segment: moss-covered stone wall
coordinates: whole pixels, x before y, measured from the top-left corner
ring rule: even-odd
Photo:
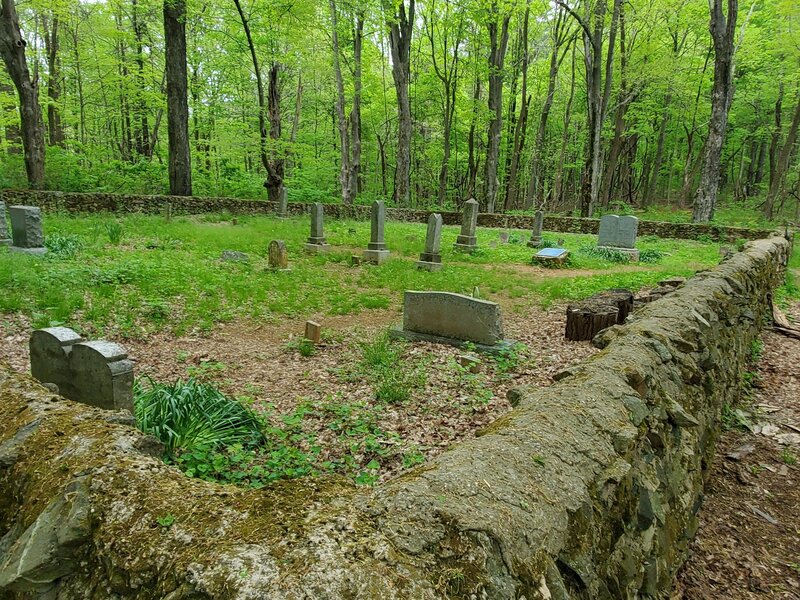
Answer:
[[[196,214],[226,211],[237,214],[271,214],[275,212],[276,204],[269,201],[211,197],[144,196],[95,193],[91,194],[25,190],[0,190],[0,201],[10,205],[18,204],[38,206],[44,211],[89,212],[136,212],[150,214],[166,214],[167,210],[175,214]],[[696,239],[708,238],[717,241],[753,240],[770,236],[771,230],[720,226],[716,225],[641,221],[639,225],[639,235],[656,235],[663,238]],[[597,234],[600,220],[549,215],[544,218],[544,231],[572,233]],[[533,216],[494,214],[485,213],[478,216],[478,225],[484,227],[529,230],[533,227]],[[365,205],[347,206],[340,204],[326,204],[325,213],[327,218],[366,220],[370,219],[370,207]],[[387,218],[399,221],[426,223],[431,211],[391,208],[386,210]],[[288,203],[288,213],[296,215],[308,213],[311,205],[302,203]],[[442,211],[443,224],[456,225],[461,223],[461,213]]]
[[[692,538],[724,406],[737,400],[752,341],[770,314],[771,292],[782,280],[790,246],[779,237],[752,242],[711,271],[698,274],[677,291],[636,311],[628,324],[607,330],[598,341],[605,349],[559,377],[548,389],[521,389],[519,406],[471,439],[452,447],[427,465],[371,490],[335,478],[284,481],[264,490],[246,490],[189,479],[159,460],[157,444],[132,428],[124,414],[105,412],[58,398],[28,378],[0,366],[0,598],[119,599],[445,599],[510,599],[665,598]]]

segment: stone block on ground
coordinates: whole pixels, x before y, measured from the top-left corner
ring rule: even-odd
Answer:
[[[249,262],[249,255],[243,252],[231,250],[223,250],[221,254],[221,260],[225,262]]]
[[[305,330],[304,337],[308,340],[315,344],[319,344],[321,340],[321,325],[314,321],[310,320],[305,322]]]
[[[568,259],[569,255],[569,251],[563,248],[543,248],[534,255],[533,262],[535,262],[546,266],[549,265],[562,266]]]

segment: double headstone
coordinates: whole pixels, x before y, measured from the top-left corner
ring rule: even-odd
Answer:
[[[535,212],[534,223],[531,235],[531,239],[528,244],[529,247],[536,248],[541,247],[543,240],[542,241],[543,220],[544,216],[543,211],[539,210]]]
[[[12,251],[36,255],[46,254],[47,250],[44,246],[44,239],[42,230],[41,213],[39,207],[27,206],[10,206],[9,210],[12,232]]]
[[[74,331],[64,326],[37,330],[32,333],[29,343],[32,375],[39,381],[57,386],[59,394],[66,398],[86,404],[110,410],[133,410],[133,365],[124,349],[115,343],[107,341],[85,341]]]
[[[279,197],[276,209],[276,213],[279,218],[284,218],[288,216],[288,191],[285,186],[281,185],[279,192]]]
[[[440,250],[441,234],[443,220],[441,214],[435,213],[429,216],[424,252],[420,255],[420,259],[417,263],[417,268],[433,272],[440,271],[442,267]]]
[[[311,208],[311,228],[310,237],[305,245],[305,249],[315,252],[325,251],[328,247],[326,243],[323,231],[324,208],[322,203],[314,203]]]
[[[470,199],[465,202],[464,207],[461,232],[454,246],[456,250],[470,253],[475,251],[477,247],[476,229],[479,206],[475,199]]]
[[[376,264],[381,264],[388,259],[390,252],[386,246],[384,237],[385,219],[385,206],[383,201],[375,201],[372,206],[371,213],[371,239],[363,255],[364,261]]]
[[[8,237],[8,231],[6,219],[6,208],[4,203],[0,202],[0,246],[10,245],[12,242],[11,238]]]
[[[598,247],[603,248],[609,248],[623,253],[628,255],[632,261],[638,261],[639,257],[639,251],[635,248],[638,226],[638,218],[633,216],[604,215],[600,220],[598,240]]]
[[[286,245],[283,240],[274,240],[270,242],[268,249],[268,254],[269,266],[271,269],[282,270],[288,270],[288,254]]]

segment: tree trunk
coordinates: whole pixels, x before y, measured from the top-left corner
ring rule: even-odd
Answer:
[[[474,197],[476,190],[476,184],[478,168],[478,162],[476,148],[476,131],[478,116],[478,104],[480,100],[481,92],[481,82],[480,78],[476,73],[476,78],[473,95],[472,117],[468,137],[468,180],[466,197],[464,200]]]
[[[329,6],[331,13],[334,74],[337,92],[335,106],[336,119],[339,136],[340,162],[340,184],[343,204],[351,206],[355,193],[351,186],[350,172],[351,168],[350,163],[350,139],[348,127],[345,116],[345,101],[343,77],[341,69],[337,11],[335,0],[329,0]]]
[[[48,70],[47,92],[48,96],[48,140],[50,145],[57,146],[64,146],[65,137],[58,104],[61,92],[60,57],[59,52],[59,16],[53,16],[52,25],[47,17],[43,16],[44,39]]]
[[[164,0],[163,12],[165,35],[167,94],[167,114],[169,158],[168,162],[170,189],[170,193],[174,195],[188,196],[192,194],[191,158],[189,144],[188,115],[186,44],[185,22],[186,18],[186,7],[185,0]]]
[[[410,206],[410,173],[412,122],[409,97],[410,63],[411,40],[415,18],[415,0],[409,0],[407,10],[404,0],[397,2],[383,1],[387,16],[392,64],[392,73],[397,97],[398,123],[398,137],[395,178],[394,200],[398,206]]]
[[[780,151],[770,184],[766,202],[764,206],[764,214],[767,219],[772,219],[775,202],[781,193],[784,185],[790,162],[791,156],[797,141],[798,133],[798,128],[800,128],[800,95],[798,95],[797,103],[795,109],[792,121],[783,146]]]
[[[351,152],[349,184],[354,196],[360,192],[362,187],[361,176],[361,156],[362,152],[361,133],[362,126],[361,121],[362,75],[362,59],[364,15],[358,14],[356,20],[353,34],[354,54],[354,68],[353,75],[354,89],[352,110],[349,117],[350,127]]]
[[[493,1],[491,7],[491,16],[486,24],[489,33],[490,49],[488,62],[489,72],[488,107],[491,116],[488,129],[487,150],[485,168],[485,201],[484,206],[487,212],[491,213],[495,212],[495,202],[499,185],[498,174],[499,153],[502,131],[502,95],[504,61],[508,43],[510,14],[503,17],[501,25],[498,10],[498,3]]]
[[[714,62],[714,80],[712,90],[712,104],[708,135],[705,145],[700,187],[695,194],[692,222],[708,222],[713,218],[717,197],[720,173],[720,160],[727,126],[728,114],[733,94],[733,78],[734,39],[738,8],[738,0],[727,0],[727,17],[723,14],[722,5],[723,0],[710,0],[710,30],[713,40],[715,57]]]
[[[134,109],[136,113],[136,124],[134,136],[137,155],[148,158],[152,158],[152,149],[149,143],[150,139],[150,133],[147,110],[147,105],[144,94],[146,87],[144,73],[145,65],[143,49],[145,31],[144,26],[139,17],[138,0],[132,0],[132,10],[131,17],[135,40],[136,86],[135,105]],[[170,3],[176,0],[165,0]],[[185,28],[185,21],[182,26]]]
[[[31,79],[26,60],[25,51],[26,42],[21,36],[14,0],[0,0],[0,53],[18,93],[22,140],[26,173],[30,188],[39,189],[44,186],[45,152],[44,131],[41,110],[39,104],[37,83]]]
[[[522,32],[522,54],[523,58],[522,65],[521,105],[519,118],[514,129],[512,149],[510,153],[510,165],[506,190],[506,196],[504,208],[508,212],[518,201],[518,174],[521,156],[524,148],[530,99],[527,90],[528,67],[530,58],[528,36],[530,8],[528,3],[524,16]]]

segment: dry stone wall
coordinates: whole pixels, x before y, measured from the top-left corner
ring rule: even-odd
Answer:
[[[0,201],[8,205],[27,204],[40,207],[44,211],[60,211],[77,213],[102,211],[122,213],[134,212],[149,214],[197,214],[226,211],[242,214],[276,214],[277,203],[262,200],[210,197],[148,196],[97,193],[71,193],[25,190],[0,190]],[[715,241],[755,240],[769,236],[772,232],[766,229],[755,229],[699,224],[639,221],[638,235],[655,235],[663,238],[700,239],[707,237]],[[598,234],[600,220],[550,215],[544,217],[543,230],[554,232]],[[484,227],[531,230],[537,222],[535,216],[495,214],[484,213],[477,216],[477,226]],[[347,206],[340,204],[325,204],[325,218],[370,220],[370,206],[363,205]],[[431,211],[391,208],[385,208],[386,218],[397,221],[427,223]],[[287,215],[299,215],[311,213],[312,204],[287,203]],[[461,225],[463,216],[462,212],[440,212],[444,225]]]
[[[471,439],[451,448],[425,466],[371,490],[337,479],[328,477],[280,482],[263,490],[245,490],[189,479],[159,460],[152,441],[125,423],[125,416],[59,399],[28,378],[0,366],[0,599],[30,598],[248,599],[437,599],[536,600],[665,598],[695,530],[706,476],[713,458],[722,409],[739,396],[747,355],[762,323],[769,318],[772,289],[781,282],[791,246],[784,238],[755,241],[711,271],[701,273],[667,296],[635,311],[626,325],[615,325],[597,339],[604,350],[558,377],[559,381],[547,389],[519,389],[514,392],[516,408]]]

